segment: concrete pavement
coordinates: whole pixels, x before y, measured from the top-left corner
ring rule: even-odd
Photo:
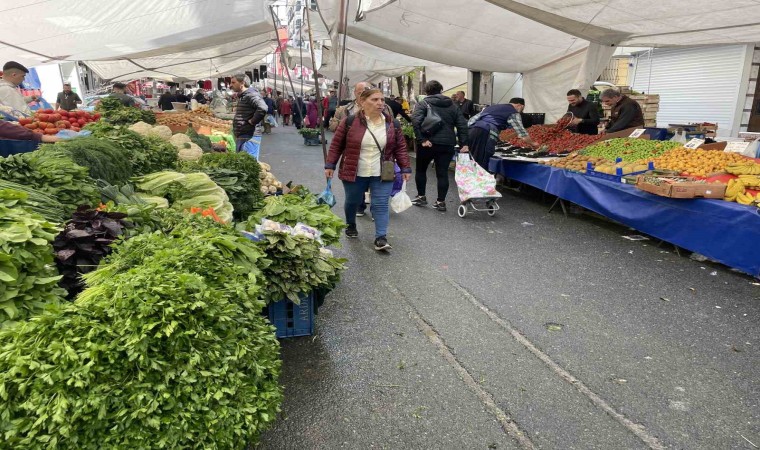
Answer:
[[[262,438],[261,449],[387,448],[392,449],[489,449],[493,448],[600,449],[672,448],[681,449],[753,449],[751,442],[760,447],[760,320],[760,288],[749,278],[721,266],[692,261],[650,241],[631,242],[620,236],[637,233],[590,217],[547,212],[549,206],[536,197],[506,192],[495,218],[480,213],[460,219],[454,211],[458,203],[452,175],[447,214],[419,207],[392,216],[389,239],[394,248],[387,256],[372,250],[373,224],[368,217],[358,218],[359,239],[344,242],[339,252],[350,260],[341,285],[329,297],[318,315],[316,336],[283,341],[285,400],[281,419]],[[321,147],[305,147],[293,127],[280,128],[264,138],[262,156],[282,182],[293,180],[319,193],[324,187]],[[342,215],[342,187],[336,182],[336,213]],[[434,192],[435,177],[430,169],[428,192]]]

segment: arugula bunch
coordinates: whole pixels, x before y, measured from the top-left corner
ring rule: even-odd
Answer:
[[[53,263],[53,257],[50,244],[58,231],[57,227],[39,215],[28,210],[24,206],[28,196],[24,192],[0,189],[0,324],[7,325],[8,321],[21,320],[39,313],[49,304],[61,301],[66,292],[57,285],[60,277]]]

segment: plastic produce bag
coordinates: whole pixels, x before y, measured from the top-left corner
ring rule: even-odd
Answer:
[[[55,136],[63,139],[67,139],[90,136],[92,132],[88,130],[84,130],[77,132],[68,129],[64,129],[56,133]]]
[[[392,210],[396,213],[400,213],[406,210],[412,206],[412,203],[410,198],[406,192],[406,182],[403,182],[401,190],[390,198],[390,206]]]
[[[331,179],[328,179],[326,188],[317,198],[317,204],[325,204],[332,208],[336,204],[336,200],[334,195],[331,190]]]
[[[495,177],[484,169],[472,159],[470,153],[461,153],[457,156],[455,178],[458,190],[460,201],[464,202],[473,198],[500,198],[501,194],[496,189],[496,182]]]
[[[395,177],[394,181],[390,195],[392,197],[402,190],[403,180],[400,167],[396,164],[394,164]],[[369,201],[366,202],[369,203]]]
[[[261,141],[261,136],[254,136],[243,144],[241,150],[249,154],[254,157],[258,161],[259,160]]]

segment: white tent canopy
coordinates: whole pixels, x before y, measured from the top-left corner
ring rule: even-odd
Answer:
[[[85,0],[45,1],[23,0],[14,4],[12,8],[0,8],[0,21],[3,31],[0,41],[0,61],[14,60],[32,66],[56,60],[83,60],[105,79],[121,79],[153,76],[165,79],[197,79],[231,72],[254,63],[276,46],[275,36],[267,1],[236,1],[228,2],[173,0],[114,0],[98,2]]]

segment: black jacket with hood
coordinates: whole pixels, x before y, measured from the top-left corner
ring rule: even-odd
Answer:
[[[420,143],[428,140],[435,145],[450,146],[454,147],[457,143],[457,138],[460,146],[467,146],[468,130],[467,122],[458,106],[454,103],[452,99],[441,94],[427,96],[424,100],[418,103],[411,117],[416,139]],[[432,136],[428,136],[424,135],[420,128],[427,114],[427,107],[432,107],[442,119],[444,125]]]
[[[239,94],[239,99],[235,114],[233,121],[233,129],[235,137],[239,138],[244,137],[251,138],[254,134],[256,125],[264,119],[267,113],[268,106],[256,88],[251,87]]]

